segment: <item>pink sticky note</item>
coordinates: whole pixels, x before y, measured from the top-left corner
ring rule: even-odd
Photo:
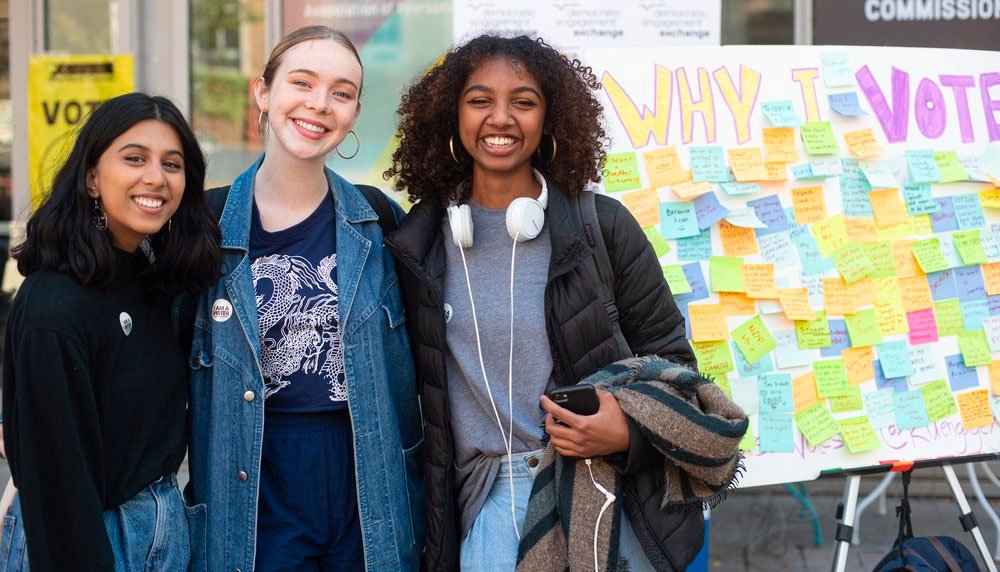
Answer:
[[[909,341],[910,345],[938,342],[939,335],[933,309],[925,309],[907,313],[907,317],[909,328]]]

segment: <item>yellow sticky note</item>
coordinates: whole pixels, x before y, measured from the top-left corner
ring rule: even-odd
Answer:
[[[891,242],[896,268],[896,274],[900,277],[923,275],[923,271],[920,269],[919,265],[912,252],[912,244],[915,240],[900,240]]]
[[[793,210],[796,224],[808,224],[821,221],[827,218],[827,213],[823,188],[822,186],[812,186],[808,187],[801,187],[792,189]]]
[[[881,444],[867,414],[846,419],[842,419],[837,422],[839,432],[850,453],[858,453],[879,448]]]
[[[643,158],[650,183],[653,187],[660,187],[672,185],[691,179],[691,172],[684,169],[676,147],[672,146],[657,149],[644,153]]]
[[[906,312],[910,312],[934,307],[934,301],[927,281],[924,276],[912,276],[908,277],[898,278],[898,282],[902,304]]]
[[[671,294],[675,295],[691,293],[692,289],[688,280],[682,269],[681,265],[666,265],[661,267],[662,273],[670,288]]]
[[[691,304],[688,308],[692,334],[692,340],[697,342],[708,341],[726,340],[729,336],[729,330],[721,304]]]
[[[874,267],[869,259],[865,250],[861,245],[855,242],[849,242],[833,252],[832,257],[837,268],[847,284],[851,284],[870,275],[874,271]]]
[[[768,162],[779,162],[784,163],[795,162],[799,160],[799,154],[796,146],[794,129],[790,127],[782,127],[780,128],[763,128],[762,133],[764,156]]]
[[[746,293],[740,292],[717,292],[719,303],[722,305],[724,313],[728,316],[755,315],[757,313],[756,302],[752,299],[748,297]]]
[[[844,225],[849,237],[854,241],[860,243],[870,243],[879,241],[878,228],[873,217],[843,217]]]
[[[876,142],[872,128],[867,128],[856,131],[849,132],[844,134],[844,138],[849,150],[856,156],[860,158],[869,158],[883,153],[886,150]]]
[[[760,148],[753,147],[751,148],[739,148],[727,149],[727,156],[734,176],[737,182],[742,182],[767,180],[768,174]]]
[[[775,282],[774,265],[770,263],[762,264],[744,264],[741,269],[747,296],[751,298],[778,298],[777,286]]]
[[[876,300],[879,302],[899,302],[900,294],[897,277],[887,277],[872,279],[876,289]]]
[[[622,202],[629,211],[635,217],[641,228],[658,227],[660,223],[659,206],[660,201],[659,196],[656,190],[651,188],[625,193],[620,197]]]
[[[805,123],[800,126],[800,134],[808,155],[833,155],[838,153],[839,149],[836,139],[831,126],[830,122],[813,121]]]
[[[988,390],[984,389],[979,389],[956,395],[956,397],[963,425],[966,431],[989,426],[993,424],[994,420],[993,414],[989,400]]]
[[[823,287],[824,309],[829,314],[838,314],[843,315],[857,313],[859,306],[858,301],[842,278],[823,278]]]
[[[850,383],[855,386],[867,381],[874,379],[874,370],[873,366],[874,354],[872,347],[859,347],[857,348],[849,348],[842,351],[841,356],[844,361]]]
[[[880,302],[873,305],[878,323],[880,331],[883,335],[904,334],[909,332],[909,326],[906,314],[900,300],[886,302]]]
[[[892,188],[871,191],[869,195],[877,224],[880,226],[884,226],[907,222],[908,214],[904,203],[900,198],[898,189]]]
[[[828,257],[838,248],[846,244],[850,240],[845,228],[842,215],[835,215],[824,220],[815,222],[811,226],[816,243],[819,250],[822,255]]]
[[[735,367],[729,343],[723,339],[722,341],[692,342],[692,346],[695,352],[698,362],[699,371],[703,373],[716,375],[718,380],[718,375],[733,370]]]
[[[985,264],[981,266],[982,270],[983,278],[987,295],[993,295],[1000,294],[1000,262],[995,262],[993,263]]]
[[[819,399],[816,390],[816,386],[815,377],[812,371],[806,373],[792,379],[792,388],[794,407],[794,412],[798,412]]]
[[[724,255],[729,256],[741,256],[759,253],[755,234],[754,229],[735,226],[724,220],[719,220],[718,227]]]
[[[714,191],[715,187],[713,183],[707,182],[697,182],[687,181],[671,185],[670,187],[673,192],[683,199],[691,199],[706,193]]]
[[[979,196],[982,206],[986,208],[1000,209],[1000,189],[987,189],[979,192]]]
[[[816,319],[816,312],[811,306],[808,296],[808,288],[784,288],[782,289],[777,289],[779,301],[786,316],[790,320],[799,320],[810,321]]]

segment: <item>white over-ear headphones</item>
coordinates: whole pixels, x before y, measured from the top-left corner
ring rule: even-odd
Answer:
[[[540,234],[544,224],[545,211],[547,207],[547,186],[543,176],[537,170],[533,170],[534,176],[541,186],[541,193],[537,200],[527,197],[520,197],[511,202],[506,212],[506,227],[511,238],[519,242],[523,242],[534,239]],[[473,225],[470,207],[466,204],[456,204],[449,207],[447,211],[454,243],[461,248],[470,248],[473,244]]]

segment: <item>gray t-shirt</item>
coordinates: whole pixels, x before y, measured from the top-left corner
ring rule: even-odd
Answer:
[[[538,400],[550,383],[552,360],[545,324],[544,294],[551,251],[548,224],[535,239],[517,244],[514,277],[514,346],[512,398],[508,400],[508,367],[510,356],[510,272],[513,241],[506,229],[506,209],[487,209],[470,200],[474,231],[474,245],[464,251],[474,300],[485,369],[503,428],[507,432],[511,418],[509,401],[513,401],[513,453],[522,453],[542,448],[544,413]],[[500,462],[507,451],[484,381],[478,353],[468,286],[460,249],[454,244],[449,224],[445,219],[444,228],[447,262],[444,292],[448,354],[446,359],[449,401],[455,449],[455,483],[461,515],[462,537],[470,529],[498,473]]]

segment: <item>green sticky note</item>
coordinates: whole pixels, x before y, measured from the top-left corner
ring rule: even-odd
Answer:
[[[856,453],[879,448],[881,444],[875,432],[867,415],[863,415],[840,420],[837,423],[840,434],[850,453]]]
[[[984,330],[974,330],[972,331],[965,331],[958,333],[958,342],[963,358],[965,366],[970,368],[983,365],[989,365],[992,361],[991,353],[987,338]]]
[[[657,257],[661,257],[670,251],[671,249],[669,245],[660,233],[658,229],[654,227],[650,227],[643,229],[647,239],[652,246]]]
[[[939,380],[926,385],[920,389],[923,395],[929,421],[933,422],[958,412],[957,407],[950,386],[946,380]]]
[[[712,341],[692,342],[691,345],[695,352],[697,358],[699,372],[716,375],[731,371],[735,368],[735,365],[728,341],[723,340],[721,341]]]
[[[947,261],[941,252],[939,240],[935,238],[914,241],[911,245],[912,252],[923,272],[928,273],[936,272],[948,269],[949,265]]]
[[[839,150],[838,144],[830,123],[831,122],[806,122],[800,128],[800,134],[808,155],[830,155],[837,154]]]
[[[876,278],[881,278],[892,277],[896,275],[896,269],[894,253],[890,241],[877,241],[879,242],[866,243],[862,245],[872,265],[873,270],[869,277]]]
[[[846,395],[840,396],[830,397],[830,410],[834,413],[839,413],[853,411],[858,411],[863,409],[863,401],[860,386],[854,386]]]
[[[637,189],[642,186],[640,173],[635,151],[628,151],[619,153],[612,153],[607,155],[603,176],[606,190],[610,192]]]
[[[675,295],[691,293],[692,289],[682,269],[681,265],[667,265],[661,267],[662,273],[669,287],[672,294]]]
[[[825,441],[838,433],[837,423],[823,401],[817,401],[794,415],[795,424],[806,439],[810,446],[815,446]]]
[[[957,335],[965,331],[964,318],[961,309],[960,301],[956,299],[948,299],[935,302],[934,307],[934,313],[939,335],[942,336]]]
[[[955,248],[965,265],[979,265],[987,262],[987,257],[981,241],[981,234],[979,229],[955,232],[953,232],[952,237]]]
[[[739,446],[739,450],[745,452],[752,452],[756,450],[756,440],[752,431],[752,429],[748,424],[747,430],[745,434],[741,440]]]
[[[869,258],[865,249],[859,244],[855,242],[849,242],[834,251],[832,257],[836,266],[848,285],[870,275],[874,272],[874,267]]]
[[[845,315],[845,320],[849,335],[852,347],[874,346],[882,343],[882,336],[877,317],[874,309],[869,308],[858,312],[852,315]]]
[[[934,153],[934,160],[937,164],[941,174],[941,178],[940,183],[946,183],[969,180],[969,176],[959,160],[958,155],[956,151],[939,151]]]
[[[745,292],[745,288],[741,270],[743,257],[710,256],[710,279],[713,292]]]
[[[744,356],[749,364],[753,364],[766,354],[776,348],[776,343],[760,316],[755,316],[736,328],[732,333],[733,340]]]
[[[816,320],[802,321],[795,321],[795,329],[798,342],[799,348],[804,349],[815,349],[829,347],[832,345],[831,334],[825,311],[816,311]]]
[[[848,395],[853,388],[850,383],[845,364],[843,359],[838,358],[835,359],[813,361],[813,366],[814,374],[816,381],[818,397],[825,398]]]
[[[725,373],[713,373],[708,375],[716,385],[720,387],[731,400],[732,398],[732,393],[728,375]],[[699,368],[700,370],[700,363]]]

